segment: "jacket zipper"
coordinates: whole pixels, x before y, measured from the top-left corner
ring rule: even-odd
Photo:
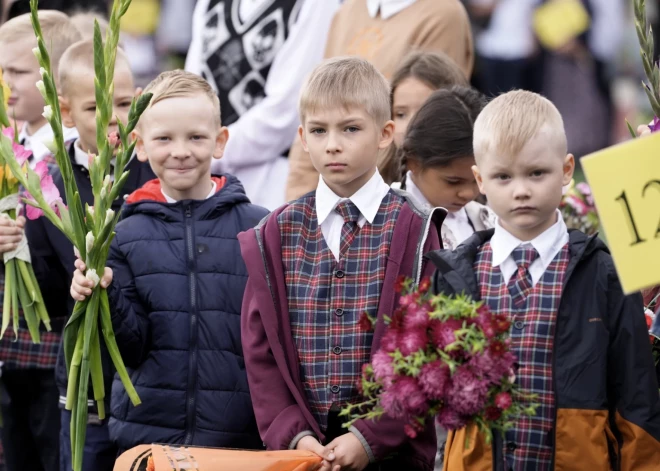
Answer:
[[[551,433],[552,441],[552,457],[550,469],[555,470],[556,446],[556,435],[557,413],[558,408],[556,404],[556,400],[558,395],[557,391],[556,376],[556,362],[557,340],[559,329],[559,322],[557,322],[553,339],[552,379],[553,394],[555,398],[554,417]],[[561,298],[563,299],[564,291],[577,265],[581,260],[593,239],[592,237],[585,242],[585,246],[583,250],[579,255],[580,258],[573,264],[569,260],[569,266],[570,270],[567,270],[562,286],[562,293]],[[558,312],[561,312],[562,306],[561,301]],[[569,242],[569,254],[570,252],[570,240]]]
[[[197,341],[198,337],[197,320],[196,279],[195,269],[196,271],[192,214],[192,209],[190,205],[185,206],[185,219],[186,241],[190,297],[190,328],[189,365],[187,399],[187,411],[186,432],[184,442],[185,445],[191,445],[194,437],[195,423],[197,364]]]

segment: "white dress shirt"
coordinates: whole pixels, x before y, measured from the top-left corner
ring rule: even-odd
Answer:
[[[557,209],[557,223],[529,242],[524,242],[514,236],[502,227],[498,221],[495,226],[495,232],[490,242],[493,254],[492,261],[492,267],[499,266],[502,274],[504,283],[507,284],[518,268],[512,256],[513,250],[522,245],[532,245],[540,255],[530,266],[528,270],[532,278],[533,286],[539,281],[548,267],[560,251],[569,241],[568,230],[561,214]]]
[[[343,198],[335,194],[320,176],[318,186],[316,190],[316,210],[318,223],[321,228],[322,234],[327,244],[337,261],[339,260],[342,227],[344,223],[344,217],[334,210],[340,202],[349,199],[359,210],[361,214],[357,224],[361,229],[367,221],[372,224],[383,200],[391,188],[385,182],[377,171],[371,179],[349,198]]]
[[[44,142],[52,141],[54,136],[50,124],[47,123],[31,135],[28,135],[27,130],[27,124],[24,124],[19,135],[19,140],[27,150],[31,150],[33,154],[33,158],[31,161],[31,166],[33,167],[47,156],[52,154]],[[63,127],[63,134],[64,142],[66,143],[78,137],[77,129],[71,128]]]
[[[288,159],[282,156],[292,144],[300,123],[297,104],[301,87],[305,78],[323,58],[326,41],[332,20],[341,3],[340,0],[304,0],[287,38],[273,61],[264,87],[265,97],[242,115],[236,122],[228,126],[229,136],[222,161],[214,160],[211,167],[213,173],[231,173],[241,181],[251,202],[271,210],[275,209],[285,203],[285,190],[289,167]],[[205,63],[202,44],[209,39],[195,32],[202,31],[209,0],[199,0],[193,18],[193,38],[186,61],[185,69],[200,75]]]
[[[367,7],[370,17],[375,18],[380,12],[380,16],[384,21],[395,15],[409,6],[413,4],[417,0],[367,0]]]

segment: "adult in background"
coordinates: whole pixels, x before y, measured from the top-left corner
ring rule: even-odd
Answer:
[[[186,62],[186,70],[202,75],[217,92],[221,105],[221,121],[228,126],[230,136],[223,159],[213,164],[213,173],[226,172],[236,175],[244,186],[247,194],[253,203],[272,209],[282,204],[289,165],[286,155],[299,124],[297,101],[300,88],[305,77],[322,58],[326,39],[332,18],[340,3],[335,0],[198,0],[193,17],[193,38]]]

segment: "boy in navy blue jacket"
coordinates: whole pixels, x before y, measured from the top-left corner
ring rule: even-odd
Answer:
[[[110,434],[121,450],[153,442],[236,448],[259,448],[261,444],[253,413],[241,347],[240,316],[247,271],[241,256],[237,234],[255,226],[268,212],[251,204],[238,180],[231,176],[211,177],[211,158],[221,158],[228,135],[227,128],[221,127],[218,98],[208,84],[198,76],[180,70],[162,73],[145,91],[154,95],[136,130],[138,159],[148,162],[158,177],[130,196],[124,209],[123,219],[117,226],[102,284],[108,288],[113,325],[120,350],[127,367],[133,369],[132,380],[142,401],[141,406],[133,407],[119,380],[115,380],[111,403]],[[77,260],[71,292],[74,299],[82,300],[91,293],[92,284],[83,276],[86,266]]]

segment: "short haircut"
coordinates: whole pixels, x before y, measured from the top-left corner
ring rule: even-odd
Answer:
[[[317,109],[363,107],[367,112],[379,125],[384,123],[391,118],[390,93],[390,87],[388,82],[385,78],[372,64],[365,60],[357,57],[339,57],[326,60],[316,67],[307,80],[302,89],[299,104],[300,119],[303,124],[307,115]]]
[[[180,69],[163,72],[144,89],[144,93],[153,93],[149,106],[150,107],[165,99],[183,97],[190,97],[199,94],[205,95],[212,103],[215,109],[218,123],[220,125],[220,103],[216,94],[208,82],[198,75]]]
[[[552,102],[538,94],[521,90],[516,90],[501,95],[490,102],[482,111],[477,118],[474,127],[474,139],[473,144],[476,162],[489,152],[495,151],[499,154],[511,156],[517,155],[532,138],[543,128],[548,131],[548,144],[556,148],[558,154],[567,155],[567,141],[563,121],[559,112]]]
[[[81,39],[81,35],[78,31],[72,24],[69,17],[63,13],[53,10],[39,10],[38,17],[46,47],[48,51],[53,69],[56,71],[62,54],[73,44]],[[0,50],[13,43],[29,39],[33,41],[34,47],[37,45],[36,37],[31,22],[30,14],[26,14],[15,17],[0,26]]]
[[[433,52],[415,51],[405,56],[399,65],[391,80],[392,93],[405,79],[414,78],[426,84],[434,90],[445,88],[449,88],[456,85],[467,86],[469,85],[468,79],[460,68],[447,54],[440,52]]]
[[[88,39],[78,42],[69,47],[62,56],[59,62],[59,85],[61,96],[69,96],[72,92],[72,85],[75,79],[80,76],[81,69],[87,69],[94,73],[94,43],[93,39]],[[118,48],[115,63],[115,71],[124,65],[130,72],[130,67],[128,59],[122,49]]]
[[[94,20],[96,20],[99,24],[101,34],[104,40],[105,40],[107,30],[109,29],[109,24],[105,16],[101,13],[94,11],[81,11],[83,10],[71,14],[70,20],[74,27],[78,30],[82,37],[82,39],[93,39],[94,31]]]

